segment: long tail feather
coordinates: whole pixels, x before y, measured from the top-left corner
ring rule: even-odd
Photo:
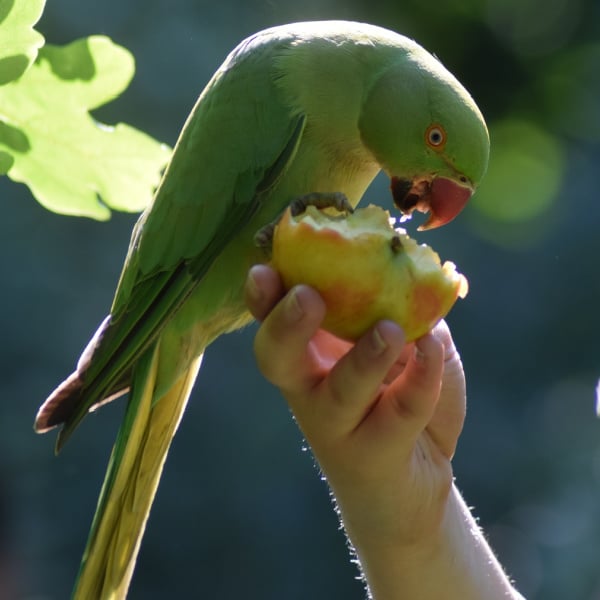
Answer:
[[[155,403],[154,392],[158,363],[159,349],[156,345],[145,353],[136,370],[125,417],[114,446],[72,597],[73,600],[120,600],[126,597],[146,523],[158,485],[170,444],[181,419],[201,362],[200,356],[160,400]]]

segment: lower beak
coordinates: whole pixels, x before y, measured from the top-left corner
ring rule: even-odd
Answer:
[[[416,179],[412,181],[392,176],[391,187],[394,203],[404,215],[410,215],[415,209],[424,213],[429,213],[428,220],[417,229],[424,230],[439,227],[453,220],[462,210],[470,198],[473,192],[472,188],[445,177],[436,177],[430,181],[426,179]]]

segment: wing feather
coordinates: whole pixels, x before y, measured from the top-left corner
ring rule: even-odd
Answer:
[[[125,386],[133,364],[155,338],[172,315],[190,294],[222,250],[247,223],[293,159],[304,129],[305,116],[292,111],[281,98],[273,77],[273,59],[283,41],[254,45],[251,51],[235,50],[205,88],[184,127],[170,163],[152,203],[136,224],[109,318],[93,347],[87,349],[76,400],[55,393],[49,398],[59,398],[69,410],[52,405],[41,411],[47,424],[58,425],[52,411],[57,410],[65,424],[56,445],[59,449],[87,412],[106,397],[116,393],[116,387]]]

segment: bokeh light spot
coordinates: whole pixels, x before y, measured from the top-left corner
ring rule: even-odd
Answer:
[[[563,178],[565,163],[561,145],[555,137],[533,124],[526,121],[508,119],[493,125],[490,129],[491,149],[490,164],[486,175],[472,202],[473,206],[487,218],[508,224],[532,220],[549,209],[557,197]]]

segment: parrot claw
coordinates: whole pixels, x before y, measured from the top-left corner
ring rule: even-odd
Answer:
[[[271,251],[274,232],[278,221],[268,224],[257,231],[254,237],[254,243],[256,247],[269,251]]]
[[[289,206],[292,216],[297,216],[303,213],[308,206],[313,206],[319,209],[325,209],[332,208],[340,212],[353,213],[354,209],[345,194],[338,192],[313,192],[296,198],[291,202]],[[254,236],[254,242],[257,247],[265,250],[270,251],[272,246],[273,235],[279,219],[268,224],[261,228]]]
[[[290,208],[292,216],[297,216],[305,211],[308,206],[314,206],[319,209],[333,208],[340,212],[353,213],[354,209],[345,194],[338,192],[313,192],[294,199],[290,204]]]

